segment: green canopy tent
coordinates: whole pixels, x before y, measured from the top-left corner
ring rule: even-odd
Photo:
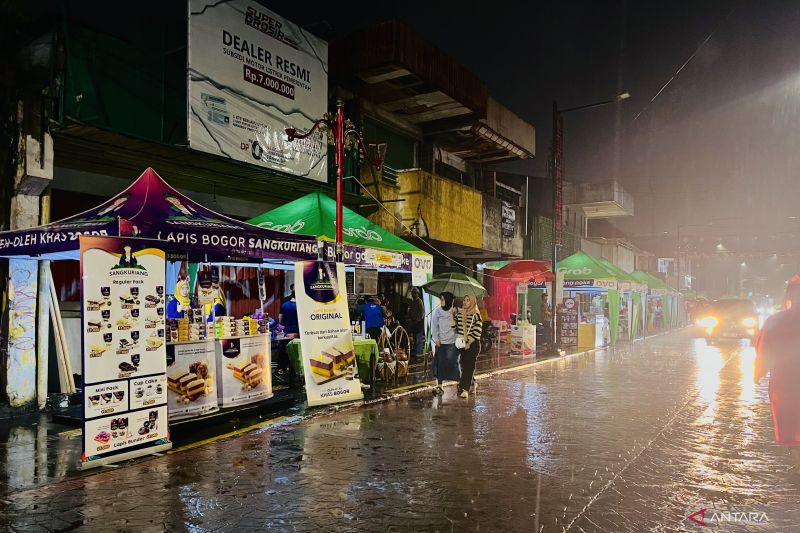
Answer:
[[[607,292],[609,314],[611,345],[615,344],[618,336],[619,320],[619,308],[620,302],[617,275],[599,260],[584,252],[580,251],[557,263],[558,273],[564,273],[564,290],[580,292]]]
[[[426,282],[433,270],[432,256],[348,208],[343,206],[343,238],[345,246],[344,261],[346,265],[392,271],[414,273],[414,285],[421,285]],[[336,211],[336,204],[335,200],[319,192],[314,192],[287,204],[252,218],[246,222],[261,227],[295,234],[312,235],[326,243],[325,250],[326,258],[331,260],[335,257]]]
[[[642,293],[646,291],[647,287],[629,273],[625,271],[605,258],[598,258],[598,261],[602,264],[612,273],[617,276],[618,284],[618,289],[621,294],[630,293],[632,305],[630,317],[629,335],[631,339],[637,338],[644,330],[644,317],[642,307]]]
[[[677,303],[675,297],[675,291],[667,284],[663,281],[649,273],[640,271],[636,271],[631,274],[634,278],[647,285],[649,289],[650,297],[661,297],[664,316],[663,319],[665,327],[674,327],[674,321],[677,317]]]

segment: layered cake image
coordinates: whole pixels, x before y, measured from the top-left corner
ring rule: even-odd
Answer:
[[[252,389],[258,386],[262,380],[263,371],[261,367],[254,363],[248,360],[237,363],[228,365],[226,366],[233,371],[234,377],[243,383],[245,388]]]
[[[179,403],[188,403],[202,397],[212,393],[214,381],[212,373],[208,371],[208,366],[206,362],[194,362],[190,367],[189,371],[176,371],[167,375],[167,385],[169,390],[173,392],[178,396],[176,400]]]
[[[312,375],[317,384],[320,385],[343,376],[352,376],[355,365],[355,354],[350,339],[340,338],[334,345],[323,350],[319,353],[312,354],[309,360]]]

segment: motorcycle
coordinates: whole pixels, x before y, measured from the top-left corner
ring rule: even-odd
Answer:
[[[493,325],[491,321],[484,321],[482,324],[482,334],[480,340],[480,348],[479,353],[481,354],[488,353],[499,337],[499,328]]]

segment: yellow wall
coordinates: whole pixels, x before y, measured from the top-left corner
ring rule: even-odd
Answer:
[[[476,248],[482,248],[482,194],[476,190],[420,170],[398,172],[399,197],[406,200],[398,203],[404,225],[410,228],[418,218],[418,206],[421,206],[421,216],[427,224],[429,238]],[[420,220],[419,236],[426,237]]]

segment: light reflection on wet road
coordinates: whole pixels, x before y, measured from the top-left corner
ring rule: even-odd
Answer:
[[[800,478],[788,472],[787,455],[774,444],[765,383],[753,384],[753,350],[745,345],[710,346],[679,333],[605,352],[559,360],[482,381],[478,397],[467,402],[455,398],[452,387],[441,400],[423,396],[307,420],[297,425],[271,429],[84,478],[10,495],[0,505],[0,524],[19,530],[64,529],[154,531],[228,531],[232,530],[337,531],[703,531],[686,519],[691,512],[713,507],[765,514],[769,523],[727,523],[721,531],[800,531]]]

